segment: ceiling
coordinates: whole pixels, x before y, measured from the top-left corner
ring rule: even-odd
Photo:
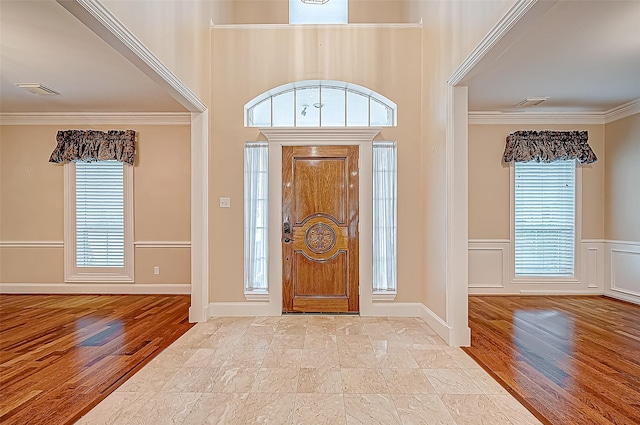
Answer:
[[[604,112],[640,98],[640,0],[621,1],[615,0],[540,0],[549,4],[539,16],[520,22],[504,37],[506,41],[495,47],[461,83],[469,86],[469,111],[600,112]],[[77,112],[186,112],[185,108],[153,81],[89,29],[54,0],[38,0],[22,1],[0,0],[0,113]],[[52,96],[38,96],[18,88],[15,83],[40,83],[60,93]],[[528,97],[549,96],[548,101],[534,107],[518,108],[513,106]]]
[[[42,0],[16,1],[0,0],[0,113],[75,112],[186,112],[185,108],[143,73],[54,0]],[[56,91],[60,95],[35,95],[17,87],[15,83],[40,83]]]
[[[517,111],[556,112],[605,112],[640,98],[640,0],[620,1],[566,0],[548,3],[553,5],[529,23],[524,20],[505,36],[511,44],[478,65],[463,83],[469,87],[469,110],[511,112]],[[513,107],[527,97],[550,97],[547,101],[537,106],[522,108]]]

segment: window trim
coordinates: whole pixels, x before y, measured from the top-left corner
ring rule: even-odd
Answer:
[[[124,267],[120,268],[85,268],[77,267],[76,260],[76,218],[75,163],[65,163],[64,168],[64,274],[65,282],[134,282],[134,246],[133,242],[134,230],[133,189],[133,167],[126,164],[123,165],[124,197]]]
[[[509,246],[510,254],[509,259],[510,279],[510,283],[518,285],[527,284],[580,284],[580,278],[581,269],[580,258],[580,246],[582,231],[582,168],[576,160],[575,165],[575,223],[574,246],[574,273],[572,277],[554,276],[527,276],[521,277],[515,275],[515,163],[511,162],[509,167],[510,169],[510,241]]]

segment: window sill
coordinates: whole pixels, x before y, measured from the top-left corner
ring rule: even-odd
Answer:
[[[246,300],[249,301],[268,301],[269,299],[269,293],[266,291],[248,291],[250,292],[245,291],[244,295]]]
[[[383,292],[374,292],[372,295],[372,300],[375,301],[390,301],[394,300],[397,296],[397,292],[395,291],[387,291]]]

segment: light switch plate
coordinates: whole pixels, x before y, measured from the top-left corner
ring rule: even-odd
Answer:
[[[221,197],[219,198],[220,208],[230,208],[230,198],[228,197]]]

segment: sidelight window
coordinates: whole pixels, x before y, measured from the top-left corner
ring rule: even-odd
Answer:
[[[397,255],[396,245],[397,237],[397,189],[396,146],[395,142],[380,142],[373,144],[373,282],[374,294],[382,295],[387,294],[391,295],[396,293]]]
[[[244,153],[244,266],[245,272],[244,285],[245,293],[252,294],[266,294],[268,290],[268,240],[267,236],[268,188],[268,143],[246,143]]]

